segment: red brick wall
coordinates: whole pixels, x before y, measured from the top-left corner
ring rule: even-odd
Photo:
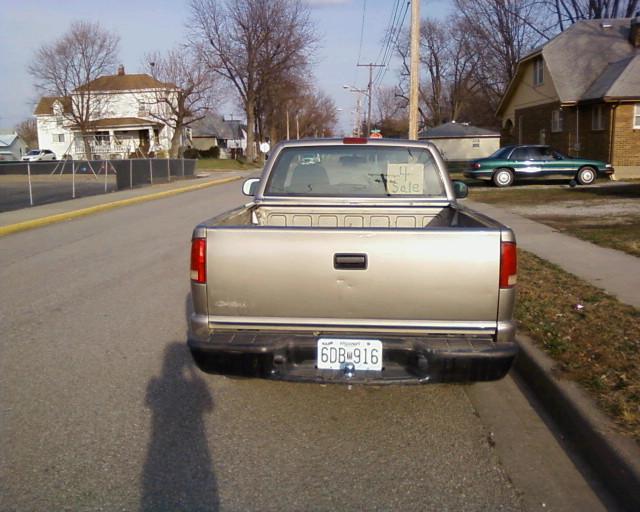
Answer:
[[[640,128],[633,129],[634,104],[619,104],[615,110],[614,119],[614,133],[613,166],[640,166]]]

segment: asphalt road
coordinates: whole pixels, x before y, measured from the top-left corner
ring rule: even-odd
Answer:
[[[123,208],[0,238],[0,511],[103,510],[293,510],[586,511],[605,510],[593,490],[513,379],[469,386],[433,385],[421,387],[349,387],[283,383],[205,375],[195,370],[185,346],[188,303],[188,260],[191,229],[197,222],[242,202],[239,182]]]

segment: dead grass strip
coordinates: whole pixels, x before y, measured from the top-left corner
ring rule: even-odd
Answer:
[[[518,300],[516,315],[520,328],[528,332],[534,341],[558,362],[558,372],[564,377],[578,382],[591,393],[598,403],[612,418],[622,431],[640,443],[640,311],[630,306],[625,305],[603,291],[562,270],[558,267],[527,252],[519,250]]]

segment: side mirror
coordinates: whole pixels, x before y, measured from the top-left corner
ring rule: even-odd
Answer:
[[[244,195],[251,196],[255,196],[259,186],[260,182],[260,178],[252,178],[246,180],[243,184],[242,190]]]
[[[453,185],[455,197],[458,199],[462,199],[467,197],[469,192],[468,186],[463,182],[461,181],[453,181]]]

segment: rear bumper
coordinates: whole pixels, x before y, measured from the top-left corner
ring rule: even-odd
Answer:
[[[316,367],[316,352],[318,336],[306,333],[262,332],[258,334],[248,333],[214,333],[205,341],[189,339],[188,343],[195,361],[199,368],[209,373],[235,374],[257,376],[271,379],[325,383],[369,383],[373,384],[396,383],[465,382],[499,380],[507,374],[518,351],[516,343],[497,343],[487,337],[422,337],[378,336],[367,334],[366,338],[381,339],[383,346],[383,371],[357,371],[350,377],[341,370],[321,370]],[[329,334],[322,334],[323,339],[332,336]],[[339,334],[337,338],[350,337]]]

